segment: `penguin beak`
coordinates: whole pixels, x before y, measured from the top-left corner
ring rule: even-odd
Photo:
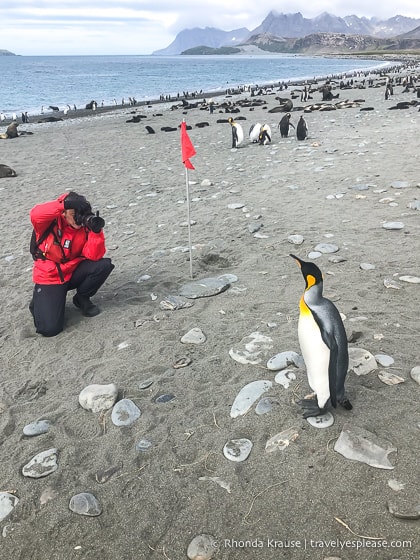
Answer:
[[[300,268],[302,268],[302,263],[301,259],[300,259],[296,256],[292,254],[289,254],[289,256],[293,258],[297,263]]]

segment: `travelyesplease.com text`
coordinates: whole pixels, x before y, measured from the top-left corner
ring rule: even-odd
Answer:
[[[325,540],[317,539],[288,539],[266,538],[257,538],[244,540],[231,538],[229,539],[221,539],[214,545],[220,548],[251,549],[255,548],[282,549],[299,549],[303,550],[316,549],[333,549],[337,550],[352,549],[360,550],[361,549],[411,549],[414,543],[409,540],[400,540],[396,539],[392,540],[380,539],[348,539],[344,540],[338,539]]]

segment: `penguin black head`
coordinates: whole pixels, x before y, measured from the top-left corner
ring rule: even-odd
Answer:
[[[318,285],[323,283],[323,276],[321,271],[317,265],[311,262],[307,262],[302,260],[298,257],[292,254],[289,254],[297,263],[300,268],[306,283],[305,290],[307,290],[314,285]]]

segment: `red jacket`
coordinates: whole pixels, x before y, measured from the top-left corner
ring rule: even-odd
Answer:
[[[37,205],[29,212],[37,240],[53,221],[57,219],[57,225],[54,229],[56,233],[61,231],[60,243],[63,249],[66,261],[59,264],[64,282],[69,281],[74,271],[83,259],[87,259],[95,261],[100,260],[106,252],[104,235],[102,231],[98,233],[92,232],[85,228],[75,229],[69,225],[62,215],[64,208],[64,199],[68,193],[61,195],[57,200]],[[48,252],[55,240],[52,232],[38,248],[47,255],[47,260],[39,259],[34,260],[33,275],[33,282],[39,284],[61,284],[62,280],[55,261],[48,259]],[[61,256],[61,249],[59,249],[59,259]]]

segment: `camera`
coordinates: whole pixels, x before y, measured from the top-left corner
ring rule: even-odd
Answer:
[[[89,230],[95,233],[99,233],[105,225],[105,220],[99,216],[99,211],[97,211],[95,215],[91,210],[85,213],[75,212],[74,219],[77,225],[85,227]]]

